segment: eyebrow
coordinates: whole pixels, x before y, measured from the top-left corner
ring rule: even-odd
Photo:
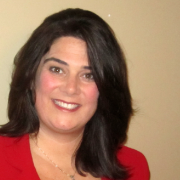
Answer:
[[[48,62],[49,61],[54,61],[59,63],[65,65],[69,66],[68,63],[65,62],[65,61],[52,57],[50,58],[48,58],[44,60],[44,64]],[[84,69],[92,70],[92,67],[90,66],[83,66],[83,70]]]
[[[90,66],[83,66],[83,69],[92,70],[92,67]]]
[[[65,65],[69,66],[68,65],[66,62],[56,58],[53,57],[45,59],[44,64],[48,62],[49,61],[54,61],[64,65]]]

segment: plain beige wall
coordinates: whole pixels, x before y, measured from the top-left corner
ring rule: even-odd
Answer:
[[[31,33],[42,21],[46,16],[65,8],[72,7],[78,7],[91,10],[98,14],[108,22],[115,31],[120,42],[126,54],[129,70],[129,76],[131,89],[135,107],[138,107],[138,112],[132,120],[129,131],[129,137],[127,145],[143,152],[147,158],[151,172],[151,180],[170,180],[179,178],[180,162],[180,116],[179,112],[180,102],[180,82],[179,84],[180,75],[179,71],[180,67],[180,1],[178,0],[123,0],[25,0],[0,0],[0,82],[1,86],[0,91],[0,124],[7,122],[6,109],[13,58],[22,45],[27,40]]]

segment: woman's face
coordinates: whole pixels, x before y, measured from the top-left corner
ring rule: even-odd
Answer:
[[[40,128],[43,128],[45,130],[49,130],[59,132],[71,132],[79,130],[83,130],[85,125],[90,119],[96,111],[99,93],[91,72],[91,68],[88,62],[87,50],[85,42],[79,39],[72,37],[61,37],[54,42],[51,47],[49,51],[43,57],[38,68],[35,81],[36,102],[35,105],[40,122]]]

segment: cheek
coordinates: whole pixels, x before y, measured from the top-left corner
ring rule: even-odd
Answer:
[[[89,103],[97,103],[99,95],[99,92],[96,85],[94,85],[96,84],[92,85],[86,88],[84,92],[86,99]]]
[[[36,82],[36,88],[37,94],[39,90],[41,92],[39,93],[44,93],[49,92],[54,88],[57,83],[55,79],[50,76],[49,73],[44,72],[43,74],[43,71],[39,77],[37,77]]]

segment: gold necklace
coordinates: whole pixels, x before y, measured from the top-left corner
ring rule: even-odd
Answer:
[[[74,175],[69,175],[71,174],[67,173],[62,169],[51,159],[49,157],[44,151],[45,150],[43,150],[38,146],[36,142],[35,143],[35,144],[40,152],[52,163],[55,167],[68,177],[72,180],[75,180],[75,173],[76,173],[75,171]]]

